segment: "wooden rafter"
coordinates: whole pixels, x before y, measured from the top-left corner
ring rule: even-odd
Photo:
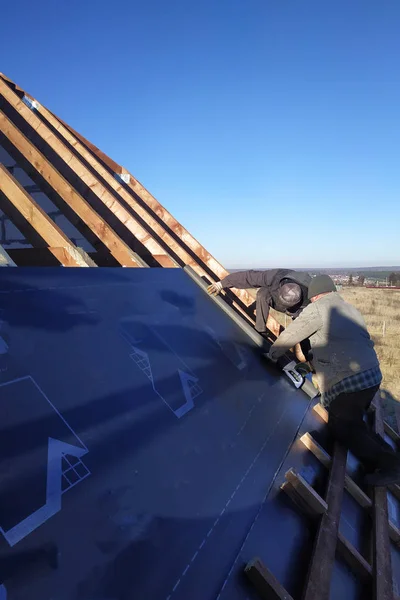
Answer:
[[[30,175],[38,174],[55,193],[52,200],[65,215],[65,204],[69,207],[78,218],[75,222],[78,229],[81,221],[94,233],[96,238],[109,249],[110,253],[114,256],[121,266],[127,266],[136,267],[143,266],[140,260],[130,248],[121,240],[104,219],[99,216],[88,203],[65,179],[8,118],[0,110],[0,131],[10,143],[24,158],[30,166]],[[58,199],[62,200],[61,204]]]
[[[184,246],[196,256],[198,260],[198,264],[203,264],[213,274],[215,280],[222,279],[230,273],[190,234],[190,232],[180,224],[166,208],[161,205],[156,199],[130,172],[120,165],[119,165],[80,134],[58,117],[51,113],[51,115],[85,146],[101,161],[108,166],[110,170],[118,174],[124,174],[129,175],[130,180],[127,186],[133,194],[140,198],[163,223],[175,237],[179,239]],[[254,301],[254,295],[247,290],[242,290],[232,289],[233,293],[247,306],[251,305]],[[41,112],[42,107],[38,108]]]
[[[5,103],[5,116],[13,125],[17,124],[22,135],[26,134],[42,151],[41,160],[51,161],[51,152],[55,153],[64,163],[58,163],[58,174],[69,187],[86,203],[87,208],[91,207],[120,241],[141,255],[142,261],[134,251],[131,255],[140,266],[161,266],[165,267],[190,266],[201,276],[211,281],[224,278],[228,272],[130,173],[43,106],[8,78],[0,73],[0,93]],[[108,248],[118,263],[128,266],[125,259],[121,260],[99,234],[99,230],[85,220],[82,214],[57,190],[65,205],[61,210],[97,250],[101,250],[93,237],[93,233],[100,242]],[[232,289],[226,292],[227,301],[241,311],[244,317],[254,323],[252,308],[254,297],[253,291]],[[273,316],[269,315],[267,326],[274,337],[278,335],[281,328]],[[128,177],[126,182],[115,178],[115,174]],[[33,103],[34,111],[25,104],[26,99]],[[35,168],[42,164],[37,162]],[[36,132],[31,134],[31,128]]]
[[[98,158],[82,143],[71,133],[70,129],[61,122],[49,111],[44,107],[40,105],[38,109],[40,113],[46,120],[59,134],[82,158],[88,164],[96,171],[104,182],[114,190],[117,195],[121,198],[130,211],[131,211],[150,227],[160,241],[167,246],[169,253],[176,258],[182,266],[191,266],[199,276],[210,278],[209,272],[205,270],[203,261],[193,258],[193,253],[190,252],[184,243],[174,237],[166,226],[153,216],[153,211],[137,201],[135,195],[130,194],[121,183],[117,181],[103,165],[99,158],[101,156],[103,163],[105,155],[101,152]],[[171,266],[165,258],[170,258],[157,255],[156,257],[162,266]],[[276,335],[273,323],[272,328],[272,332]],[[111,162],[113,167],[117,167],[116,163]],[[104,192],[103,198],[108,193]],[[242,309],[239,303],[238,308]]]
[[[153,223],[149,223],[149,230],[142,226],[139,222],[122,204],[117,194],[112,195],[93,174],[41,120],[33,111],[28,108],[8,86],[0,80],[0,92],[11,107],[18,112],[35,131],[58,155],[75,175],[78,181],[83,182],[91,191],[99,203],[104,205],[136,239],[140,241],[153,256],[163,256],[165,266],[176,267],[175,262],[171,259],[166,251],[154,238],[151,234]],[[140,218],[147,219],[144,211]]]
[[[50,251],[54,254],[63,266],[82,266],[87,267],[91,265],[78,251],[76,247],[18,182],[7,170],[4,166],[0,164],[0,207],[12,220],[17,227],[30,243],[41,246],[40,241],[46,246],[50,247]]]

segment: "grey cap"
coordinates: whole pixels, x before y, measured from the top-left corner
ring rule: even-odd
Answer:
[[[280,287],[279,292],[279,297],[282,305],[288,308],[294,307],[302,301],[302,293],[300,285],[296,283],[285,283]]]
[[[314,297],[324,293],[334,292],[336,291],[336,287],[332,279],[327,275],[320,275],[313,277],[308,287],[308,298],[311,299]]]

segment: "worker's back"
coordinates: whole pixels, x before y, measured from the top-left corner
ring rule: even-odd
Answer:
[[[368,370],[379,364],[374,348],[374,344],[370,337],[363,317],[355,307],[348,303],[335,291],[320,298],[305,310],[308,311],[317,311],[321,325],[317,331],[310,337],[310,341],[313,353],[313,363],[317,372],[321,391],[325,391],[339,381],[356,373]]]

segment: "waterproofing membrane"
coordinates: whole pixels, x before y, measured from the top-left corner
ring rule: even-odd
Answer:
[[[181,269],[2,269],[0,281],[0,596],[12,600],[131,600],[148,599],[205,600],[217,597],[307,411],[309,399],[262,359],[247,337]]]

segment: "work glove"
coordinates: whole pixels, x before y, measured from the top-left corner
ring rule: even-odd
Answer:
[[[207,291],[210,295],[217,296],[219,295],[223,288],[221,281],[217,281],[219,282],[215,282],[207,287]]]

